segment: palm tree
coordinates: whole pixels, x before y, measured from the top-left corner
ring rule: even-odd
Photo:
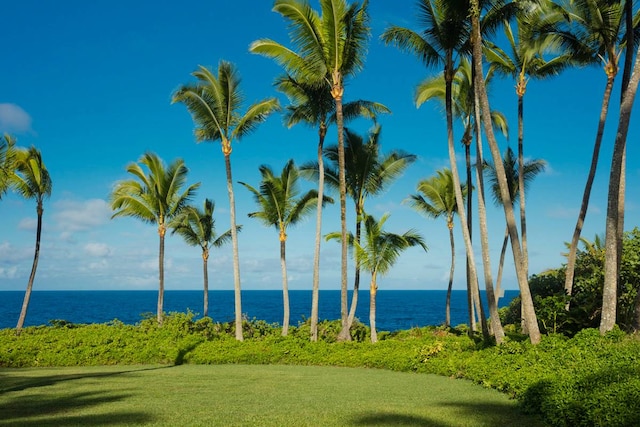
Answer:
[[[283,299],[284,313],[282,335],[286,337],[288,333],[290,313],[286,259],[286,251],[287,229],[300,221],[313,211],[318,193],[314,190],[310,190],[304,194],[300,194],[299,181],[299,172],[293,160],[289,160],[283,169],[280,176],[275,176],[271,168],[265,165],[259,166],[262,179],[259,190],[245,182],[239,182],[253,194],[253,197],[261,210],[247,214],[251,218],[257,218],[264,224],[268,226],[275,226],[279,233],[280,249],[280,256],[283,285]],[[329,198],[325,198],[322,202],[334,202]]]
[[[4,134],[2,138],[0,138],[0,200],[9,188],[11,184],[13,173],[15,169],[15,154],[16,156],[15,138],[8,134]]]
[[[346,214],[346,187],[344,157],[344,121],[343,100],[345,89],[344,84],[345,78],[357,74],[364,66],[365,46],[370,34],[367,9],[369,0],[364,0],[362,4],[355,2],[350,4],[345,0],[324,0],[320,2],[321,14],[311,8],[306,0],[276,0],[273,9],[289,21],[290,38],[298,52],[272,40],[263,39],[253,42],[249,51],[272,58],[283,66],[288,74],[301,81],[326,85],[329,89],[335,103],[336,120],[338,136],[340,188],[341,242],[341,316],[343,328],[347,321],[347,237]]]
[[[34,199],[36,203],[37,220],[36,239],[33,263],[15,333],[20,334],[25,320],[35,277],[39,258],[42,227],[43,205],[44,199],[50,196],[52,191],[52,181],[49,173],[42,159],[41,152],[34,147],[32,147],[27,150],[20,149],[15,152],[15,171],[10,178],[13,187],[20,195],[26,199]],[[8,148],[11,144],[7,139]]]
[[[451,296],[455,265],[455,243],[453,231],[454,225],[453,219],[457,210],[454,186],[452,174],[450,169],[445,168],[437,171],[435,176],[420,181],[417,186],[418,194],[410,195],[407,201],[416,211],[430,218],[434,219],[444,216],[446,220],[449,233],[451,253],[451,261],[446,300],[446,311],[445,324],[448,328],[451,324],[450,317]],[[467,185],[462,188],[463,197],[467,198]]]
[[[480,0],[470,0],[469,15],[471,23],[471,40],[472,61],[474,72],[474,86],[476,93],[476,114],[481,114],[485,133],[487,137],[492,157],[495,165],[502,200],[509,201],[510,197],[504,168],[501,161],[501,157],[491,122],[489,101],[482,71],[483,67],[482,41],[480,16],[482,9]],[[529,333],[530,341],[534,344],[539,343],[541,338],[527,276],[523,268],[524,262],[512,203],[503,203],[503,207],[511,241],[523,310],[524,322]]]
[[[239,140],[251,132],[272,113],[280,108],[278,102],[274,97],[253,103],[243,114],[239,112],[244,98],[239,86],[240,79],[234,65],[225,61],[220,61],[217,76],[205,67],[201,66],[192,75],[197,79],[197,83],[182,86],[173,94],[172,103],[181,102],[187,107],[196,125],[195,136],[197,142],[208,141],[220,141],[225,163],[230,211],[230,227],[232,239],[234,276],[235,316],[235,335],[237,340],[243,341],[242,323],[241,290],[235,204],[230,157],[234,140]]]
[[[614,81],[619,69],[618,60],[621,46],[625,43],[621,32],[623,17],[624,3],[605,0],[580,0],[578,1],[564,1],[549,12],[543,22],[542,31],[550,34],[579,61],[590,64],[604,63],[606,81],[590,167],[583,194],[580,210],[572,238],[567,264],[565,280],[565,290],[569,296],[572,292],[577,248],[588,207],[592,186],[594,180]]]
[[[418,18],[425,28],[421,33],[405,28],[396,26],[389,27],[381,37],[386,44],[391,44],[420,58],[427,66],[444,65],[445,97],[445,105],[448,149],[459,217],[462,223],[468,224],[464,207],[459,175],[457,167],[453,131],[453,94],[452,90],[455,73],[455,65],[454,54],[464,50],[468,44],[470,31],[468,22],[469,6],[466,0],[439,1],[435,0],[419,0],[418,5]],[[469,277],[469,290],[473,300],[479,300],[477,273],[471,239],[471,234],[468,227],[462,227],[463,236],[467,254]],[[488,338],[489,333],[484,316],[481,316],[483,335]]]
[[[522,194],[520,190],[520,182],[524,183],[525,191],[536,176],[544,171],[546,167],[546,161],[539,159],[533,159],[525,162],[522,169],[523,173],[522,179],[520,179],[520,160],[516,156],[511,147],[508,147],[502,159],[502,163],[506,174],[510,197],[510,201],[514,206],[520,199]],[[497,206],[501,206],[503,202],[502,200],[495,166],[490,161],[484,161],[484,169],[487,173],[490,186],[494,201]],[[509,236],[508,230],[505,231],[496,281],[496,302],[501,294],[501,284],[505,257]]]
[[[523,257],[525,264],[524,268],[528,273],[528,252],[526,218],[524,157],[523,143],[524,137],[524,98],[529,78],[542,79],[557,75],[568,67],[574,65],[571,54],[565,53],[556,55],[552,52],[553,40],[549,37],[536,37],[537,19],[544,10],[539,4],[527,3],[516,19],[517,33],[515,35],[509,22],[504,22],[504,31],[511,56],[494,43],[486,42],[485,54],[492,70],[500,74],[513,78],[516,82],[515,89],[517,97],[518,125],[518,172],[520,227]]]
[[[289,76],[279,78],[276,82],[277,89],[289,97],[291,104],[285,108],[284,121],[289,128],[298,123],[304,123],[312,127],[318,127],[318,146],[317,150],[318,172],[318,189],[313,279],[312,290],[312,305],[310,323],[310,341],[317,341],[318,335],[319,274],[322,216],[322,205],[324,198],[324,164],[323,160],[324,142],[329,124],[335,123],[335,102],[327,85],[306,83],[298,81]],[[345,103],[343,109],[345,120],[357,117],[368,117],[374,120],[379,113],[391,113],[388,108],[381,104],[369,101],[361,100]]]
[[[164,163],[155,153],[147,152],[139,159],[138,163],[130,163],[125,169],[134,178],[117,182],[110,196],[111,207],[115,211],[111,218],[127,216],[139,219],[144,222],[157,225],[159,240],[159,289],[157,307],[157,324],[162,325],[163,315],[164,287],[164,261],[165,235],[169,224],[191,200],[200,184],[194,184],[183,190],[186,184],[188,170],[182,159],[176,159],[167,168]]]
[[[428,249],[423,239],[415,230],[410,230],[400,235],[384,231],[383,227],[390,214],[386,214],[378,221],[370,215],[364,214],[365,236],[363,245],[350,235],[349,241],[355,248],[355,256],[360,266],[371,274],[370,289],[370,303],[369,318],[372,344],[377,342],[376,319],[376,296],[378,288],[377,277],[388,273],[402,251],[412,246],[421,246],[426,252]],[[327,239],[335,239],[339,237],[337,233],[328,234]]]
[[[400,150],[395,150],[385,155],[380,154],[380,141],[381,127],[377,125],[369,132],[366,142],[363,137],[345,128],[345,176],[347,193],[354,203],[354,209],[356,216],[355,240],[360,243],[362,221],[364,220],[365,204],[367,197],[381,194],[416,160],[416,156]],[[360,266],[356,258],[354,285],[347,323],[342,329],[339,335],[344,341],[350,339],[350,330],[354,320],[357,306],[360,277]],[[328,185],[335,189],[339,189],[339,175],[338,170],[339,158],[338,147],[332,146],[325,149],[325,155],[332,165],[326,172]],[[316,165],[305,165],[302,169],[314,172],[318,170]]]
[[[215,220],[213,216],[215,208],[215,203],[209,199],[205,199],[204,206],[202,210],[194,206],[186,206],[180,214],[174,219],[170,225],[172,229],[172,234],[176,233],[183,237],[186,243],[191,246],[198,246],[202,249],[204,289],[203,312],[204,317],[208,317],[208,261],[211,247],[215,247],[219,248],[231,240],[231,231],[229,230],[218,236],[216,235],[215,226]],[[239,232],[242,226],[237,226]]]
[[[471,194],[473,190],[472,180],[471,153],[471,145],[473,141],[474,133],[477,141],[477,158],[481,158],[481,145],[479,125],[476,115],[475,96],[473,84],[473,73],[470,61],[466,57],[462,57],[454,77],[452,88],[452,99],[453,115],[462,122],[464,129],[462,141],[465,151],[467,202],[467,226],[471,234],[472,228],[472,209]],[[485,283],[488,292],[487,295],[493,293],[493,280],[491,276],[491,265],[489,252],[488,235],[486,224],[486,210],[484,204],[484,189],[481,175],[476,170],[478,186],[478,212],[480,227]],[[427,78],[417,86],[415,97],[415,102],[418,107],[427,101],[434,99],[445,105],[445,83],[443,73],[435,77]],[[479,299],[479,293],[471,292],[471,282],[467,280],[469,314],[471,330],[475,329],[475,319],[472,308],[474,304],[477,312],[483,317],[483,308]],[[491,117],[494,128],[501,131],[505,137],[508,137],[508,127],[506,118],[500,111],[491,111]],[[490,70],[485,77],[485,83],[488,85],[494,75]],[[494,325],[494,334],[498,329],[498,325]],[[498,316],[492,316],[492,321],[496,320]],[[471,296],[475,297],[472,303]],[[490,305],[490,311],[494,308]]]

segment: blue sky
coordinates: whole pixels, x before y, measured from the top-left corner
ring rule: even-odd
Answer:
[[[123,168],[150,149],[169,162],[181,156],[189,168],[189,182],[203,182],[195,201],[199,206],[206,197],[216,200],[217,231],[229,229],[223,155],[218,144],[195,144],[192,119],[183,105],[170,105],[171,93],[181,84],[192,81],[190,74],[199,64],[215,68],[221,58],[235,63],[243,79],[243,88],[248,102],[276,95],[271,83],[281,69],[268,59],[248,53],[248,45],[254,40],[265,36],[288,44],[285,22],[271,10],[270,1],[137,1],[112,0],[47,2],[25,0],[3,3],[2,66],[0,70],[0,131],[16,135],[20,146],[34,145],[41,151],[54,183],[53,195],[45,204],[42,244],[35,289],[157,289],[157,257],[158,239],[155,227],[126,218],[112,219],[107,195],[116,181],[127,177]],[[445,123],[441,105],[427,103],[417,110],[411,100],[416,83],[441,70],[425,69],[415,58],[379,43],[379,35],[390,23],[414,28],[414,1],[393,2],[373,1],[370,6],[372,37],[364,70],[346,84],[345,100],[369,99],[385,103],[394,113],[380,118],[383,152],[398,148],[416,154],[419,159],[383,196],[367,200],[367,210],[376,217],[390,211],[388,229],[399,233],[413,227],[423,234],[430,252],[412,249],[403,254],[389,275],[379,280],[381,289],[446,289],[449,264],[449,244],[445,220],[428,220],[401,203],[421,180],[448,164]],[[530,81],[525,99],[525,156],[547,160],[548,170],[531,185],[527,198],[531,273],[561,265],[566,242],[571,238],[591,157],[605,78],[600,66],[570,71],[551,81]],[[232,157],[234,180],[257,185],[260,179],[258,168],[264,162],[278,172],[291,157],[299,164],[315,158],[317,132],[304,126],[286,130],[277,114],[234,147]],[[36,216],[35,203],[9,194],[0,201],[0,290],[22,290],[26,285],[33,255]],[[256,208],[247,189],[235,185],[238,220],[244,227],[239,236],[242,285],[244,289],[278,289],[281,285],[277,232],[246,216]],[[186,246],[176,235],[168,239],[166,253],[166,289],[200,289],[202,285],[200,249]],[[589,211],[583,235],[590,239],[604,229],[608,171],[617,121],[616,105],[619,93],[615,92]],[[290,289],[310,289],[315,225],[313,216],[289,232],[288,261]],[[640,169],[637,143],[640,131],[633,122],[629,134],[628,160],[627,229],[639,224]],[[499,139],[503,151],[509,145],[516,149],[516,98],[511,80],[501,80],[492,87],[492,107],[507,114],[512,130],[512,140]],[[210,261],[210,289],[232,289],[231,246],[213,251]],[[321,289],[339,289],[339,243],[322,243]],[[503,210],[489,207],[489,227],[495,276],[504,227]],[[323,233],[339,230],[339,212],[336,205],[325,210]],[[456,288],[464,288],[463,244],[458,233]],[[516,289],[512,261],[508,255],[505,277],[506,288]],[[371,124],[360,120],[351,127],[364,134]],[[327,136],[328,145],[337,142],[334,127]],[[457,127],[455,137],[458,142],[462,133]],[[455,144],[462,160],[462,146]]]

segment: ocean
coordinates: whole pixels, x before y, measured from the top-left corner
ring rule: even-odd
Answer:
[[[145,316],[156,314],[157,291],[33,291],[24,326],[48,325],[51,320],[63,320],[77,324],[92,323],[106,323],[116,319],[127,324],[135,324]],[[446,291],[434,290],[379,290],[377,296],[377,329],[381,331],[395,331],[430,325],[442,325],[445,319]],[[282,291],[274,290],[242,290],[242,310],[248,319],[256,318],[271,323],[281,323],[283,312]],[[199,319],[203,310],[203,291],[190,290],[186,291],[170,290],[164,293],[164,311],[168,313],[193,311]],[[24,291],[1,291],[0,296],[0,329],[15,328],[24,296]],[[214,321],[225,322],[234,320],[234,291],[209,291],[209,315]],[[290,325],[296,325],[310,316],[311,291],[293,289],[290,293]],[[319,318],[332,320],[340,318],[340,290],[321,290],[319,298]],[[456,290],[452,292],[451,313],[452,325],[468,323],[466,291]],[[369,315],[369,291],[360,291],[356,317],[368,325]],[[508,305],[511,300],[518,295],[518,291],[506,291],[500,302],[500,307]],[[486,307],[486,298],[482,292],[483,303]]]

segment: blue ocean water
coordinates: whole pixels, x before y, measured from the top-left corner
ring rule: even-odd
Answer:
[[[74,323],[104,323],[117,319],[127,324],[134,324],[140,321],[146,313],[156,313],[157,291],[33,291],[24,326],[46,325],[52,320],[64,320]],[[377,293],[377,328],[382,331],[392,331],[424,326],[444,324],[446,291],[430,290],[402,291],[382,290]],[[277,290],[242,290],[242,312],[250,319],[256,318],[272,323],[281,323],[283,309],[282,292]],[[203,291],[165,291],[164,312],[185,312],[190,309],[199,318],[203,310]],[[15,328],[24,296],[23,291],[1,291],[0,296],[0,328]],[[234,320],[234,291],[209,291],[209,315],[215,321],[225,322]],[[295,325],[311,315],[311,291],[290,290],[290,324]],[[319,318],[332,320],[340,318],[340,290],[325,290],[320,292],[319,303]],[[466,291],[452,291],[451,319],[453,325],[468,323]],[[363,323],[369,324],[369,291],[360,291],[356,315]],[[518,291],[506,291],[499,303],[502,308],[518,295]],[[482,297],[486,305],[486,299],[483,292]]]

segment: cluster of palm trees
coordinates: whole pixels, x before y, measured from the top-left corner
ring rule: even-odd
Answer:
[[[613,84],[621,51],[626,52],[619,126],[611,170],[606,236],[608,256],[602,331],[611,329],[615,320],[615,278],[623,222],[624,184],[624,149],[632,103],[638,83],[639,69],[631,75],[639,20],[632,1],[589,0],[521,0],[517,1],[451,0],[417,0],[419,31],[390,25],[381,36],[383,42],[416,56],[428,67],[441,67],[442,73],[417,85],[414,98],[417,105],[435,98],[445,105],[450,170],[439,171],[437,176],[418,183],[418,194],[407,199],[416,209],[434,217],[445,214],[450,231],[454,212],[459,216],[466,251],[470,325],[475,330],[476,316],[486,337],[493,336],[499,344],[504,335],[497,312],[502,266],[494,286],[489,253],[485,193],[490,190],[495,201],[504,208],[506,231],[500,265],[504,262],[506,245],[510,241],[522,303],[522,325],[533,343],[539,342],[540,334],[529,286],[525,184],[545,167],[543,161],[524,161],[524,97],[529,79],[553,76],[568,68],[603,61],[607,82],[592,163],[570,252],[566,288],[571,292],[573,258],[588,203]],[[329,235],[341,242],[341,339],[347,339],[355,310],[360,271],[364,266],[373,274],[386,270],[368,258],[360,235],[363,222],[367,236],[385,223],[371,218],[364,209],[364,197],[382,189],[383,185],[371,187],[366,168],[380,168],[386,163],[374,151],[369,158],[350,156],[350,149],[377,149],[377,143],[365,144],[345,127],[345,121],[357,116],[372,117],[389,111],[384,105],[370,101],[345,102],[345,81],[362,70],[370,32],[367,1],[321,0],[318,11],[305,0],[276,0],[272,9],[288,22],[289,45],[266,38],[251,43],[249,51],[272,59],[282,67],[282,75],[276,78],[274,87],[290,99],[284,113],[286,126],[303,123],[318,129],[317,163],[305,165],[298,171],[290,161],[278,178],[268,166],[261,166],[263,180],[259,188],[243,183],[253,194],[261,210],[250,215],[279,230],[285,304],[287,300],[285,248],[286,229],[315,204],[317,213],[311,322],[311,340],[317,340],[317,310],[322,212],[325,182],[339,191],[341,232]],[[236,296],[236,338],[242,340],[241,322],[240,281],[234,199],[230,160],[233,141],[256,129],[260,122],[282,107],[274,97],[256,103],[240,114],[242,96],[236,71],[232,64],[221,60],[217,75],[202,66],[193,74],[197,81],[175,91],[172,101],[184,104],[194,118],[196,141],[220,141],[225,160],[231,216],[230,232],[234,254],[234,285]],[[508,130],[504,115],[490,109],[487,87],[497,74],[515,79],[518,112],[517,155],[508,149],[503,159],[494,132]],[[479,294],[479,276],[472,244],[473,190],[476,194],[484,279],[490,320],[488,325]],[[466,183],[462,185],[457,165],[454,135],[454,119],[462,121],[466,164]],[[355,249],[356,270],[351,311],[347,297],[347,260],[349,246]],[[318,190],[299,196],[294,184],[299,173],[318,179]],[[354,237],[346,229],[346,196],[354,199],[357,222]],[[396,176],[415,158],[405,153],[393,153],[395,166],[389,166],[390,177]],[[337,124],[337,147],[323,148],[329,125]],[[491,161],[484,158],[482,137],[487,139]],[[484,174],[488,169],[492,188],[485,189]],[[349,162],[364,162],[365,174],[355,173],[359,166]],[[376,140],[381,129],[375,127],[368,141]],[[419,236],[408,234],[415,240],[405,240],[424,246]],[[471,161],[471,148],[475,139],[475,168]],[[324,167],[325,158],[334,164],[334,169]],[[371,287],[374,296],[376,286],[374,277]],[[499,44],[506,39],[506,49]]]
[[[640,39],[640,18],[632,0],[416,0],[419,30],[390,25],[380,36],[384,43],[416,56],[426,66],[440,72],[415,86],[414,100],[417,106],[432,99],[444,103],[450,167],[418,183],[417,192],[406,199],[415,209],[431,217],[446,216],[448,229],[453,230],[453,213],[458,216],[465,245],[470,329],[474,332],[478,322],[484,335],[501,344],[504,334],[497,311],[502,267],[495,282],[492,276],[485,198],[488,190],[505,212],[506,231],[500,265],[504,263],[506,247],[510,241],[522,304],[522,326],[534,344],[541,339],[528,281],[528,259],[525,191],[528,182],[545,168],[542,160],[524,161],[524,98],[529,80],[557,75],[566,68],[603,62],[607,80],[590,170],[568,257],[566,291],[571,294],[576,249],[586,214],[614,83],[624,54],[618,129],[610,172],[605,240],[606,260],[601,333],[612,329],[615,323],[617,276],[624,219],[624,172],[626,139],[632,106],[640,77],[640,61],[635,50]],[[370,293],[372,337],[375,341],[375,297],[377,275],[386,272],[401,251],[410,246],[427,246],[419,235],[411,230],[401,236],[383,231],[386,215],[377,221],[365,211],[365,197],[379,193],[414,161],[416,156],[399,151],[380,156],[378,140],[381,130],[376,125],[365,139],[344,126],[348,120],[358,117],[373,118],[390,111],[385,105],[367,100],[347,101],[345,83],[363,69],[370,31],[367,1],[321,0],[316,10],[305,0],[275,0],[273,10],[285,19],[289,33],[288,45],[266,38],[254,41],[248,51],[267,57],[282,66],[282,74],[275,79],[274,87],[289,99],[284,110],[275,96],[254,103],[245,108],[238,73],[233,64],[221,60],[216,72],[201,66],[192,74],[196,81],[179,87],[171,101],[185,105],[194,120],[197,142],[220,142],[225,162],[231,228],[216,239],[213,232],[213,202],[207,200],[203,211],[189,205],[198,184],[186,187],[186,166],[178,159],[167,168],[152,152],[126,168],[136,179],[117,183],[110,200],[117,216],[129,215],[157,225],[160,238],[158,322],[162,314],[164,236],[168,228],[184,236],[188,243],[202,247],[205,276],[209,249],[231,240],[233,248],[236,339],[243,340],[238,244],[231,161],[233,143],[254,130],[270,115],[283,109],[286,126],[305,124],[318,130],[317,160],[298,168],[290,160],[278,177],[269,166],[260,166],[262,181],[257,187],[242,183],[254,196],[259,209],[249,215],[279,230],[285,307],[283,335],[289,323],[286,266],[287,228],[316,208],[316,229],[312,293],[311,340],[317,341],[319,272],[323,204],[333,200],[324,195],[325,184],[339,192],[340,231],[326,236],[341,241],[341,339],[348,340],[356,308],[361,268],[371,273]],[[498,76],[514,78],[517,98],[517,154],[508,148],[503,156],[496,139],[496,130],[506,135],[508,128],[504,115],[491,109],[487,91],[492,80]],[[489,324],[480,299],[480,278],[472,243],[472,218],[478,219]],[[456,158],[454,119],[462,123],[466,181],[462,184]],[[348,301],[347,264],[350,247],[355,253],[355,276],[351,306]],[[348,232],[346,221],[346,197],[353,198],[356,217],[355,236]],[[317,180],[318,189],[300,195],[296,181],[300,175]],[[337,146],[324,148],[328,128],[335,123]],[[454,243],[451,231],[452,278],[454,261]],[[485,158],[483,138],[491,154]],[[475,164],[470,160],[475,141]],[[490,189],[485,187],[485,173],[490,180]],[[474,192],[477,200],[475,210],[471,199]]]
[[[50,196],[52,191],[52,180],[42,158],[41,152],[34,147],[24,148],[16,146],[16,139],[6,133],[0,139],[0,199],[8,190],[12,190],[26,199],[32,199],[36,201],[37,224],[34,257],[15,333],[20,334],[25,321],[37,268],[39,258],[42,227],[42,219],[44,211],[44,200]]]

